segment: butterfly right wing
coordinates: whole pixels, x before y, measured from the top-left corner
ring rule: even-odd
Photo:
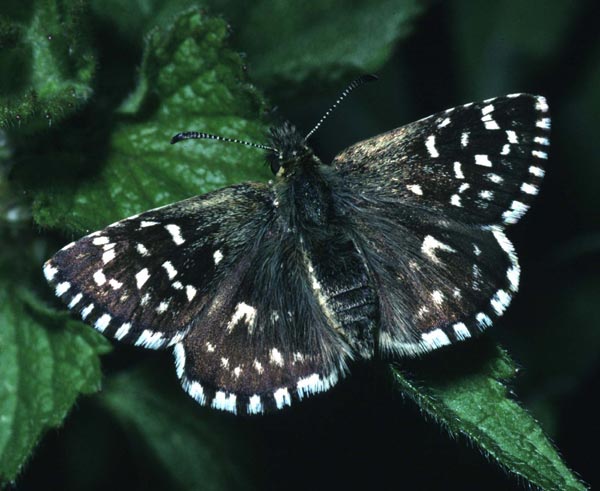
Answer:
[[[337,193],[338,207],[348,218],[355,242],[364,257],[377,290],[380,314],[379,346],[383,352],[410,355],[420,354],[475,335],[491,325],[494,319],[504,312],[518,288],[520,270],[514,248],[504,233],[504,226],[518,222],[538,192],[548,148],[550,123],[548,105],[543,97],[524,94],[515,94],[453,108],[351,146],[334,159],[339,184]]]

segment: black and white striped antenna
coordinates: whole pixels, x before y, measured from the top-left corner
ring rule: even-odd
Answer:
[[[233,139],[216,135],[206,133],[191,131],[189,132],[185,132],[179,133],[172,137],[170,143],[174,144],[181,141],[191,139],[210,139],[222,141],[242,144],[248,146],[265,150],[276,152],[276,150],[268,146],[236,139]]]
[[[325,113],[318,122],[313,128],[306,136],[304,139],[305,141],[309,139],[312,134],[319,128],[326,119],[341,102],[355,89],[366,83],[378,80],[378,76],[371,74],[367,74],[360,77],[352,81],[345,89],[338,98],[333,104]]]

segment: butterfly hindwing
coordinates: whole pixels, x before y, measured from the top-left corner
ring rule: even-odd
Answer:
[[[301,399],[310,394],[327,390],[345,373],[347,363],[352,357],[352,349],[337,330],[328,310],[315,294],[315,281],[304,243],[295,235],[285,232],[280,223],[274,222],[255,249],[247,254],[220,284],[204,310],[195,321],[193,329],[184,340],[175,347],[176,362],[183,387],[200,403],[235,412],[260,413],[289,405],[293,399]]]
[[[516,223],[529,207],[539,189],[548,155],[550,126],[549,109],[544,97],[525,94],[515,94],[456,107],[356,144],[341,152],[334,160],[334,164],[355,192],[368,192],[375,189],[383,198],[402,202],[407,207],[435,209],[449,217],[465,223],[506,225]]]

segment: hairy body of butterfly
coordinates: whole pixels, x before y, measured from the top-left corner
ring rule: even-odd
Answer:
[[[233,412],[260,413],[291,404],[292,399],[327,390],[346,372],[351,359],[381,355],[414,356],[474,336],[504,312],[518,288],[520,270],[515,252],[504,232],[506,226],[518,222],[539,189],[548,148],[550,123],[546,101],[542,96],[516,94],[457,107],[354,145],[340,153],[331,164],[321,163],[295,128],[287,124],[272,131],[267,158],[276,177],[270,184],[249,183],[236,185],[127,218],[63,248],[44,266],[44,274],[64,302],[102,333],[121,341],[152,349],[174,347],[177,373],[185,390],[200,403]]]

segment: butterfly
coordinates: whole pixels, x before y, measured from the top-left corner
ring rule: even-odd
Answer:
[[[201,404],[236,413],[256,414],[282,408],[310,395],[328,390],[347,373],[351,361],[379,356],[400,357],[420,355],[479,334],[503,314],[518,288],[520,269],[514,248],[504,230],[522,217],[538,193],[548,155],[550,124],[548,104],[543,96],[515,94],[455,107],[350,146],[328,163],[321,162],[306,142],[351,90],[377,77],[366,75],[352,82],[306,137],[288,122],[270,130],[268,146],[196,132],[177,133],[171,143],[192,139],[216,139],[253,146],[264,151],[275,178],[268,183],[241,183],[126,218],[64,247],[45,263],[43,272],[59,297],[95,329],[116,340],[150,349],[173,349],[177,374],[185,391]]]

